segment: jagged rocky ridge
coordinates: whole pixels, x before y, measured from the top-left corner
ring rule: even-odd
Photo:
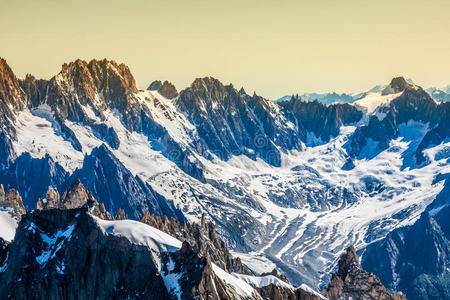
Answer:
[[[9,245],[0,238],[0,292],[16,299],[35,298],[72,299],[82,297],[86,299],[108,298],[127,299],[131,296],[138,299],[171,299],[175,298],[190,299],[288,299],[319,300],[321,296],[303,288],[294,288],[285,277],[279,275],[275,270],[270,274],[257,277],[246,275],[223,275],[216,265],[231,273],[246,273],[239,259],[232,258],[224,242],[215,235],[215,225],[211,222],[206,222],[204,215],[200,224],[182,223],[146,213],[142,217],[142,221],[159,229],[161,233],[150,228],[143,228],[137,223],[120,223],[107,221],[127,219],[123,214],[114,218],[106,212],[104,206],[96,201],[90,192],[86,190],[80,181],[76,180],[61,197],[56,189],[52,188],[47,191],[45,199],[38,199],[38,211],[26,213],[22,219],[13,242]],[[25,214],[25,210],[17,191],[11,190],[8,194],[13,195],[0,198],[2,206],[12,207]],[[177,246],[178,241],[162,236],[162,232],[167,232],[183,241],[182,246]],[[231,282],[229,276],[234,276],[238,282]],[[279,276],[283,282],[275,278],[272,274]],[[141,242],[143,238],[150,242]],[[158,247],[153,247],[156,240]]]
[[[167,81],[162,82],[158,80],[154,81],[149,85],[148,90],[156,91],[164,97],[168,99],[172,99],[178,96],[178,92],[175,86],[171,83],[166,80]]]
[[[225,270],[231,273],[234,272],[245,274],[247,274],[239,258],[233,258],[230,253],[225,243],[217,237],[215,230],[215,226],[213,222],[206,222],[205,215],[202,216],[201,223],[193,223],[179,222],[174,218],[169,219],[166,215],[162,218],[150,214],[147,212],[142,215],[140,222],[147,224],[171,235],[182,241],[187,241],[196,252],[203,256],[209,255],[212,261]]]
[[[113,148],[117,149],[120,143],[114,128],[107,125],[103,122],[105,119],[104,110],[118,111],[121,120],[129,131],[136,131],[144,134],[151,140],[160,143],[166,149],[165,154],[189,174],[202,180],[201,168],[188,159],[190,149],[183,149],[170,136],[165,128],[156,123],[147,107],[143,105],[137,95],[137,90],[134,78],[127,66],[106,60],[93,60],[88,63],[81,60],[77,60],[69,64],[64,64],[60,73],[48,81],[37,81],[31,76],[27,76],[25,80],[21,81],[21,85],[28,94],[28,107],[32,109],[44,104],[50,106],[55,121],[59,126],[59,130],[64,137],[71,141],[75,149],[82,151],[82,147],[73,130],[68,127],[65,120],[89,126],[97,137]]]
[[[328,287],[323,293],[329,300],[344,300],[348,299],[375,300],[406,300],[405,296],[390,293],[382,284],[378,278],[373,274],[362,269],[359,264],[359,260],[354,247],[350,246],[340,258],[337,272],[334,274]]]
[[[25,219],[20,223],[15,240],[10,245],[0,238],[0,290],[17,299],[49,297],[53,299],[70,299],[82,297],[88,299],[106,298],[127,299],[131,296],[141,299],[172,299],[178,295],[185,299],[261,299],[259,292],[265,297],[272,299],[293,299],[316,300],[321,298],[311,292],[287,285],[281,286],[274,283],[262,286],[254,285],[254,294],[243,295],[237,292],[225,281],[215,274],[213,263],[229,272],[246,273],[239,259],[233,259],[224,242],[215,235],[215,225],[211,222],[206,222],[203,215],[202,224],[180,223],[175,220],[144,213],[140,220],[184,241],[179,251],[161,253],[159,263],[152,254],[146,256],[138,253],[144,251],[137,246],[131,246],[107,234],[108,230],[101,229],[107,241],[98,241],[98,225],[89,215],[93,215],[103,220],[123,220],[128,219],[121,208],[115,218],[106,211],[104,205],[98,203],[91,193],[85,189],[81,181],[77,178],[61,197],[56,188],[49,188],[45,198],[37,200],[37,211],[27,214],[17,190],[11,189],[5,194],[0,184],[0,205],[4,208],[11,208],[18,220],[23,214]],[[148,267],[152,267],[138,277],[126,272],[135,272]],[[89,249],[87,253],[76,252],[82,244]],[[141,234],[138,228],[130,227],[133,236]],[[146,238],[160,237],[156,231]],[[94,280],[88,284],[83,278],[87,276]],[[87,275],[83,270],[87,263],[89,271]],[[149,286],[144,279],[156,282]],[[100,278],[107,265],[105,277]],[[73,239],[77,239],[75,245],[69,242]],[[175,279],[169,278],[172,274],[176,275]],[[267,275],[270,283],[272,275]],[[149,253],[156,250],[147,249]],[[113,274],[120,274],[119,278]]]
[[[300,289],[272,284],[269,288],[248,285],[245,281],[223,271],[213,263],[210,255],[215,249],[210,247],[206,255],[202,255],[186,241],[182,243],[149,226],[129,221],[104,221],[91,216],[88,212],[89,207],[85,205],[81,208],[69,209],[48,208],[28,213],[21,220],[14,241],[6,246],[2,244],[0,255],[0,293],[16,299],[37,298],[66,299],[104,299],[108,298],[127,299],[131,297],[140,299],[262,299],[259,290],[269,299],[294,299],[315,300],[320,299],[319,295]],[[92,199],[91,195],[83,189],[80,182],[76,182],[65,194],[59,206],[74,206],[69,201]],[[185,224],[187,229],[198,228]]]
[[[333,137],[338,136],[341,126],[355,124],[362,118],[363,114],[362,112],[353,106],[348,104],[336,104],[325,106],[317,101],[309,102],[302,101],[301,98],[292,96],[291,100],[288,102],[281,102],[280,105],[288,117],[296,126],[301,140],[310,145],[314,145],[319,142],[313,140],[316,139],[321,143],[328,142]],[[309,136],[310,134],[314,134],[313,138]]]

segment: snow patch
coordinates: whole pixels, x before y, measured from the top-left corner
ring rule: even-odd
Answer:
[[[173,271],[175,267],[175,265],[171,257],[169,260],[166,266],[168,272],[163,271],[160,273],[163,279],[164,283],[166,287],[169,292],[170,293],[176,296],[178,300],[181,300],[182,293],[180,284],[179,282],[182,277],[183,273],[174,273]]]
[[[262,276],[254,276],[234,273],[232,274],[249,284],[256,286],[260,288],[267,286],[271,284],[289,289],[294,290],[294,287],[291,285],[272,275]]]
[[[181,248],[182,243],[177,239],[149,225],[136,221],[131,220],[107,221],[91,215],[103,232],[109,234],[116,236],[124,237],[134,244],[146,246],[157,253],[166,252],[173,252]]]
[[[222,269],[213,263],[212,262],[212,267],[214,272],[221,280],[230,285],[231,285],[238,294],[245,297],[249,297],[253,294],[254,290],[250,285],[243,280],[226,272]]]
[[[380,106],[389,104],[392,100],[399,97],[403,92],[402,90],[402,92],[386,95],[382,95],[382,93],[380,92],[371,92],[367,93],[364,97],[353,103],[353,105],[355,105],[364,108],[367,112],[368,113],[372,113],[376,108]]]
[[[50,236],[40,231],[40,235],[45,245],[44,249],[40,255],[36,257],[36,261],[41,265],[43,265],[55,257],[57,252],[62,249],[64,243],[70,241],[72,236],[73,231],[76,225],[74,224],[68,226],[66,230],[63,231],[59,230],[54,234]]]
[[[326,299],[324,300],[328,299],[326,298],[322,295],[307,285],[305,284],[301,284],[300,287],[302,289],[317,296],[322,299]]]
[[[12,216],[9,212],[5,211],[0,211],[0,238],[4,239],[5,241],[10,242],[14,239],[15,234],[18,224],[17,220],[14,218]]]

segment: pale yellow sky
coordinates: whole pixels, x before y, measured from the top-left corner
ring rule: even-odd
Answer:
[[[377,84],[388,83],[393,76],[403,75],[426,87],[450,85],[450,1],[392,1],[328,1],[324,0],[306,1],[197,1],[140,1],[136,0],[122,1],[41,1],[0,0],[0,56],[4,57],[19,77],[29,73],[41,78],[49,78],[59,72],[62,63],[77,59],[108,58],[127,64],[131,69],[140,88],[146,88],[154,79],[171,80],[179,90],[189,85],[195,78],[210,75],[238,87],[242,86],[250,93],[254,92],[270,98],[300,92],[324,91],[351,92],[365,90]]]

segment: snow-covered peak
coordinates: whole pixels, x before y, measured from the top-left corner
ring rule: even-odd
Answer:
[[[355,105],[361,107],[367,111],[367,113],[371,113],[375,111],[376,108],[380,106],[389,104],[392,100],[400,96],[403,92],[404,91],[396,93],[385,95],[383,95],[382,92],[371,92],[367,93],[364,97],[353,103]]]

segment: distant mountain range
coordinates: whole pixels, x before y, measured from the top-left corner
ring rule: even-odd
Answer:
[[[0,295],[20,292],[20,298],[70,298],[81,290],[93,298],[128,297],[149,298],[152,290],[166,297],[189,299],[210,293],[217,299],[258,299],[262,298],[297,299],[321,299],[320,289],[331,299],[345,294],[347,299],[369,295],[374,299],[403,299],[402,292],[409,299],[417,299],[417,291],[430,290],[429,300],[448,298],[448,269],[423,267],[407,248],[417,249],[420,258],[432,254],[433,261],[448,264],[445,215],[448,211],[441,195],[448,189],[441,177],[450,172],[450,102],[435,101],[422,87],[400,77],[357,96],[330,94],[322,102],[295,96],[276,102],[208,77],[198,78],[188,87],[178,91],[169,81],[155,81],[145,90],[138,89],[129,67],[110,60],[76,61],[63,65],[59,73],[49,80],[37,79],[30,75],[19,79],[5,61],[0,59],[0,181],[3,185],[0,195]],[[389,264],[377,263],[378,252],[390,256]],[[403,262],[417,265],[416,273],[410,272]],[[148,280],[129,279],[136,272]],[[357,254],[362,255],[362,265],[357,264]],[[421,241],[423,248],[418,248],[413,239]],[[330,103],[338,98],[347,103]]]
[[[384,89],[388,85],[378,85],[371,88],[368,92],[352,93],[342,93],[340,94],[335,92],[323,93],[305,93],[297,95],[304,101],[314,101],[316,100],[321,103],[327,105],[341,103],[352,103],[363,97],[368,93],[375,93],[379,92]],[[424,90],[431,95],[431,97],[437,101],[450,101],[450,84],[445,87],[441,88],[428,88]],[[278,102],[289,101],[292,97],[292,95],[287,95],[277,99],[273,101]],[[405,79],[410,84],[416,85],[415,84],[412,79]]]

